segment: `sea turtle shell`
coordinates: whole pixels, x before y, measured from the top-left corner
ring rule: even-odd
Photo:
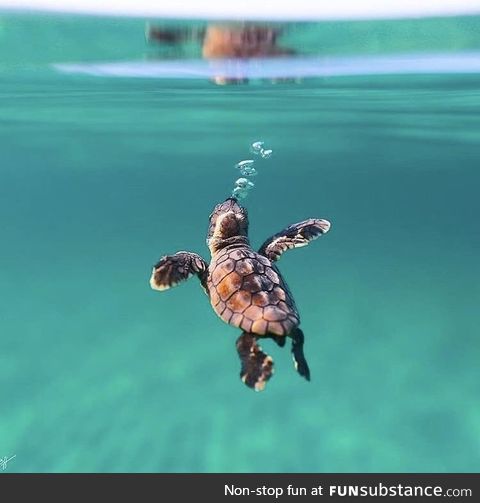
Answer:
[[[286,284],[277,268],[265,257],[246,247],[227,248],[221,250],[213,257],[209,267],[209,273],[207,281],[207,287],[213,309],[226,323],[240,328],[246,332],[262,335],[270,334],[281,336],[289,334],[293,329],[299,325],[299,316],[293,299]]]

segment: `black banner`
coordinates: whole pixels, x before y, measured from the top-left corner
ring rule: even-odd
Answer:
[[[109,502],[112,498],[129,499],[133,501],[204,501],[208,502],[248,500],[259,501],[319,501],[338,502],[361,501],[435,501],[439,498],[454,502],[468,501],[472,503],[480,501],[480,475],[476,474],[8,474],[0,473],[0,483],[3,499],[10,498],[16,501],[25,501],[33,495],[44,501],[57,497],[66,501],[78,498],[95,500],[106,494]]]

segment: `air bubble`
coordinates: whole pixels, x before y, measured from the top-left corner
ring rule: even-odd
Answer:
[[[248,167],[241,168],[240,171],[243,176],[247,176],[250,177],[255,176],[257,175],[257,171],[255,168],[246,166]]]
[[[248,190],[254,187],[254,183],[251,182],[245,178],[240,178],[236,180],[235,184],[237,188],[244,189]]]
[[[232,197],[234,197],[238,199],[244,199],[247,197],[248,193],[248,192],[246,189],[238,187],[235,187],[232,192]]]
[[[248,177],[256,176],[257,174],[257,170],[253,167],[246,167],[241,170],[241,174],[245,176],[250,176]]]
[[[269,149],[262,149],[261,152],[261,157],[265,159],[266,159],[270,158],[273,152],[273,150]]]
[[[263,149],[264,144],[265,143],[261,141],[257,141],[251,144],[250,150],[253,154],[260,155]]]
[[[240,173],[244,176],[255,176],[257,175],[257,171],[253,166],[254,161],[252,160],[245,160],[236,164],[235,168],[239,169]]]
[[[236,168],[238,168],[240,169],[244,167],[249,167],[253,165],[254,164],[254,160],[243,160],[236,164]]]

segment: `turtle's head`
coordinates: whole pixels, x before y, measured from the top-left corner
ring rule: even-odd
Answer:
[[[247,210],[240,205],[235,198],[227,198],[223,203],[216,205],[210,217],[210,223],[207,238],[207,243],[212,254],[224,247],[230,244],[234,244],[237,242],[243,242],[248,243],[248,217]]]

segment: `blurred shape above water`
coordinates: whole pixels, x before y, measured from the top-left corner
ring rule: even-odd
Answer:
[[[157,19],[145,27],[145,19],[111,18],[99,18],[84,16],[19,14],[0,12],[0,71],[31,70],[39,71],[51,64],[92,65],[81,72],[98,75],[151,77],[158,78],[209,78],[222,75],[237,82],[254,79],[272,80],[287,75],[291,77],[342,75],[338,62],[349,60],[375,64],[375,58],[382,59],[383,73],[394,73],[398,66],[396,59],[407,55],[423,57],[430,55],[464,58],[480,51],[480,17],[404,19],[394,20],[337,21],[298,23],[271,23],[230,24],[228,28],[246,25],[241,30],[236,27],[229,45],[234,48],[242,38],[246,45],[243,54],[259,53],[254,57],[203,57],[203,43],[207,49],[213,39],[219,47],[219,35],[225,36],[224,24],[217,23],[176,21]],[[150,44],[145,41],[145,31],[153,33]],[[383,62],[386,58],[392,58],[392,71]],[[278,55],[279,48],[289,54]],[[93,64],[102,65],[94,69]]]
[[[283,31],[282,26],[244,22],[240,23],[221,24],[211,23],[202,29],[195,28],[189,31],[184,28],[163,27],[146,24],[146,36],[147,42],[161,46],[167,45],[171,47],[176,45],[196,43],[200,45],[202,58],[208,61],[213,60],[241,60],[282,57],[289,56],[295,54],[295,50],[279,45],[279,39]],[[212,80],[218,85],[247,83],[249,77],[239,70],[238,75],[233,75],[220,71],[212,76]]]
[[[209,25],[207,29],[203,40],[202,53],[205,58],[210,59],[241,58],[254,58],[271,57],[291,54],[295,51],[287,48],[283,48],[278,45],[278,39],[281,34],[282,29],[278,27],[272,27],[245,23],[239,26],[217,25]]]
[[[145,26],[146,38],[149,44],[148,61],[117,61],[92,63],[60,63],[53,66],[62,73],[82,73],[96,76],[157,78],[208,79],[217,84],[243,84],[256,80],[273,83],[284,82],[297,82],[301,79],[316,77],[338,77],[371,75],[480,73],[480,41],[472,36],[480,25],[480,17],[467,20],[408,20],[400,23],[405,27],[397,32],[397,46],[393,49],[385,44],[381,34],[399,29],[388,23],[320,23],[316,24],[233,23],[227,24],[211,23],[175,24],[164,22]],[[429,26],[433,30],[427,41],[415,41],[409,34],[411,30]],[[464,42],[455,41],[455,49],[446,39],[445,46],[436,42],[440,30],[447,38],[459,33],[457,27],[463,35]],[[327,43],[333,36],[335,45]],[[407,48],[414,49],[409,52],[401,52]],[[311,35],[307,44],[306,34]]]

